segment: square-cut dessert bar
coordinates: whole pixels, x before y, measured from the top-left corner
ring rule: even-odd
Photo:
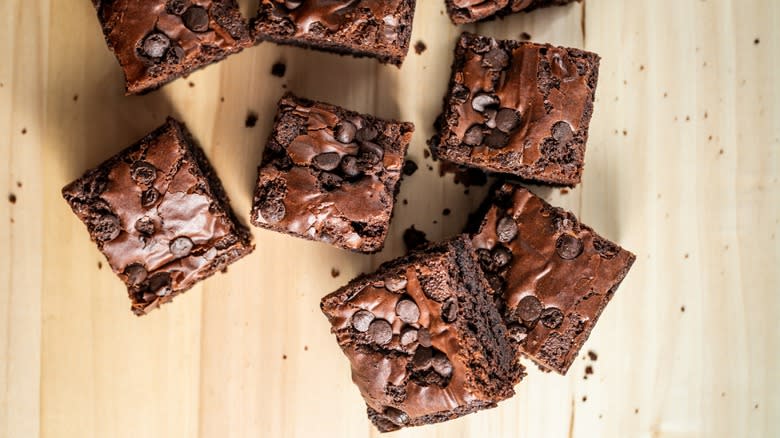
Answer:
[[[227,195],[202,150],[196,145],[183,124],[169,117],[165,124],[133,145],[114,156],[64,188],[62,194],[74,212],[85,225],[92,239],[106,258],[112,269],[126,284],[134,313],[140,316],[152,310],[251,252],[254,248],[248,229],[239,222],[231,209]]]
[[[570,186],[580,183],[600,60],[596,54],[580,50],[533,43],[504,40],[464,33],[457,43],[449,88],[444,100],[443,114],[436,121],[437,135],[429,142],[434,156],[459,164],[545,183]]]
[[[126,90],[128,94],[139,94],[153,90],[179,77],[218,61],[253,44],[248,29],[235,0],[93,0],[106,41],[116,56],[124,72],[126,80]]]
[[[369,253],[379,251],[384,244],[401,178],[401,171],[414,128],[411,123],[382,120],[324,103],[312,101],[287,94],[280,100],[274,125],[259,169],[250,222],[256,226],[312,240],[320,241],[350,250]]]
[[[381,62],[400,66],[408,52],[416,0],[361,0],[343,1],[321,0],[260,0],[258,12],[251,25],[255,38],[259,41],[270,41],[281,44],[287,44],[361,57],[373,57]]]
[[[558,5],[564,5],[572,2],[576,0],[445,0],[448,13],[453,23],[458,24],[469,23],[492,18],[499,17],[519,12],[528,12],[537,8]]]
[[[635,260],[635,255],[600,236],[587,226],[579,222],[573,214],[552,206],[525,188],[508,184],[497,186],[483,209],[484,215],[473,240],[481,264],[495,292],[499,309],[505,319],[511,337],[521,352],[536,362],[541,368],[565,374],[602,313]]]
[[[353,381],[359,388],[368,408],[368,417],[384,433],[404,427],[442,422],[490,407],[514,394],[513,386],[524,376],[515,348],[510,344],[505,327],[493,301],[492,292],[485,278],[468,237],[462,236],[427,248],[381,265],[375,273],[358,277],[342,288],[322,299],[321,307],[331,324],[339,345],[351,363]]]

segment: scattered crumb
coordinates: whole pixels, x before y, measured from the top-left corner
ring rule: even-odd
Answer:
[[[340,275],[340,271],[336,268],[334,266],[331,270],[331,274],[332,278],[336,278]]]
[[[592,375],[594,371],[593,372],[593,367],[591,365],[587,365],[585,369],[585,374],[588,375]]]
[[[17,200],[16,194],[11,193],[8,195],[8,199],[11,204],[15,204]]]
[[[684,313],[686,309],[685,306],[681,306],[680,309],[681,312]]]
[[[724,393],[723,391],[721,394],[721,397],[725,397],[726,395],[725,391]]]
[[[704,115],[704,119],[707,119],[708,117],[708,113],[709,112],[705,111],[703,117]]]
[[[444,208],[441,215],[446,216],[450,215],[451,211],[449,208]]]
[[[433,166],[429,165],[427,165],[427,169],[430,171],[433,171],[434,170]]]
[[[690,116],[686,116],[686,120],[685,118],[686,121],[690,121]]]
[[[408,159],[404,162],[403,166],[402,171],[404,175],[410,176],[414,174],[417,170],[418,169],[418,165],[413,160],[409,159]]]
[[[590,349],[587,353],[588,356],[590,360],[595,361],[599,358],[598,357],[597,353],[591,350]]]
[[[598,416],[598,419],[602,419],[603,417],[602,413],[601,415],[600,413]]]
[[[220,102],[225,102],[225,99],[223,95],[221,98],[220,96]]]
[[[220,272],[224,274],[228,272],[228,268],[226,265]]]
[[[685,259],[689,259],[689,257],[690,257],[688,253],[685,253],[684,256]]]
[[[532,39],[532,36],[527,32],[521,32],[520,35],[520,39],[523,40],[527,41]]]
[[[78,94],[74,94],[73,99],[74,103],[76,101],[78,101],[79,97],[79,95]]]
[[[429,243],[425,232],[415,229],[414,224],[404,231],[403,236],[403,240],[408,252]]]
[[[560,190],[560,194],[563,195],[565,195],[569,193],[569,190],[564,188]]]
[[[438,222],[437,220],[433,220],[432,223],[433,224],[435,225],[439,223]]]
[[[189,87],[191,88],[195,87],[195,83],[191,81],[189,83]]]
[[[278,77],[284,77],[284,76],[286,72],[286,66],[283,62],[279,61],[272,65],[271,72],[272,75]]]
[[[724,149],[720,149],[719,151],[719,155],[723,155],[724,153]]]
[[[100,261],[98,261],[97,266],[100,271],[102,268],[102,262]]]
[[[306,344],[304,347],[304,351],[308,351],[308,347]]]
[[[757,402],[754,406],[754,409],[758,409],[759,408],[759,404]]]
[[[639,412],[639,408],[635,408],[634,411],[635,414],[638,414]]]
[[[421,40],[418,40],[415,45],[414,48],[415,52],[419,55],[423,53],[427,48],[426,44]]]
[[[640,65],[640,66],[639,70],[642,71],[646,70],[645,69],[645,66],[644,65]]]
[[[17,180],[16,185],[18,188],[22,188],[23,185],[21,181],[18,181]]]
[[[404,198],[402,201],[403,206],[404,205],[408,205],[408,200]]]
[[[286,89],[285,90],[287,89],[287,85],[286,84],[282,84],[282,89]]]
[[[628,132],[625,128],[622,132],[624,136],[627,136],[628,134]]]
[[[464,194],[467,195],[471,192],[470,191],[467,187],[464,191]]]
[[[430,150],[424,149],[423,154],[424,158],[426,159],[430,157],[431,155],[429,151]]]
[[[285,360],[287,359],[287,355],[285,354],[284,353],[282,357],[284,361]]]
[[[21,131],[21,134],[24,135],[27,133],[27,129],[25,128],[24,127]]]
[[[587,400],[587,396],[583,396],[582,398],[582,402],[586,402]]]
[[[664,92],[663,96],[664,98],[668,97],[668,93],[666,92]]]
[[[245,121],[245,127],[250,128],[255,127],[258,120],[258,114],[255,112],[250,110],[247,114]]]
[[[755,38],[754,41],[754,45],[758,45],[760,44],[760,40],[759,38]]]

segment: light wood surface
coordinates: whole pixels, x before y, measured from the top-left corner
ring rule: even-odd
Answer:
[[[359,273],[402,253],[401,233],[413,223],[435,240],[458,232],[485,190],[456,185],[422,154],[445,90],[454,42],[460,30],[448,22],[441,0],[419,0],[413,39],[428,45],[424,54],[411,53],[401,70],[372,62],[264,44],[143,97],[124,97],[120,69],[105,45],[90,0],[2,0],[0,78],[0,374],[0,437],[343,437],[376,436],[349,376],[349,368],[318,308],[319,298]],[[583,350],[598,352],[598,361],[577,360],[566,378],[531,370],[515,397],[494,409],[444,424],[397,433],[405,437],[777,437],[780,433],[780,195],[780,62],[780,3],[776,0],[589,0],[587,6],[576,4],[464,28],[503,38],[528,32],[534,40],[583,47],[604,56],[583,184],[566,194],[550,189],[537,190],[553,203],[575,210],[586,223],[638,254],[637,262]],[[418,127],[409,155],[421,165],[417,173],[403,182],[400,200],[385,251],[374,257],[353,255],[322,245],[254,229],[258,251],[159,310],[140,320],[131,314],[125,292],[60,196],[60,187],[160,124],[169,113],[184,120],[207,151],[243,219],[247,220],[256,168],[283,85],[296,93],[382,116],[412,121]],[[283,80],[270,75],[271,65],[281,59],[288,67]],[[256,128],[243,126],[248,110],[260,114]],[[247,13],[256,0],[241,3]],[[587,364],[595,373],[583,380]]]

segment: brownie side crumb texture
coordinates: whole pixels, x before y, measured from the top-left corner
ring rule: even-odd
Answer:
[[[403,162],[415,127],[410,123],[383,120],[331,105],[297,97],[288,93],[280,100],[273,130],[267,144],[258,174],[258,179],[253,202],[251,221],[256,226],[312,240],[324,242],[349,250],[367,253],[379,251],[383,247],[400,185]]]
[[[491,294],[469,239],[460,237],[446,242],[431,245],[380,266],[376,272],[359,276],[344,287],[322,299],[321,306],[339,343],[352,365],[352,376],[367,404],[369,417],[380,431],[385,432],[405,427],[441,422],[490,407],[514,394],[513,386],[524,376],[524,370],[518,362],[518,353],[509,341],[505,326],[492,301]]]
[[[473,239],[480,262],[496,295],[498,307],[508,325],[510,336],[523,354],[531,358],[543,369],[565,374],[590,334],[599,317],[635,261],[635,255],[602,237],[580,222],[573,214],[552,206],[526,189],[508,184],[496,186],[488,209],[484,214],[480,229]]]
[[[248,29],[235,0],[200,0],[195,4],[187,0],[117,0],[111,1],[93,0],[107,44],[116,56],[125,74],[127,94],[141,94],[154,90],[171,81],[222,59],[253,44]]]
[[[63,197],[86,226],[91,237],[105,257],[112,269],[126,284],[134,313],[140,316],[168,302],[197,283],[251,252],[254,248],[248,228],[241,224],[230,207],[228,198],[220,182],[202,150],[195,144],[185,126],[171,118],[162,126],[62,189]]]
[[[310,0],[283,2],[271,0],[261,0],[256,17],[251,20],[251,26],[254,37],[257,41],[268,41],[347,55],[376,58],[381,62],[400,66],[405,58],[409,48],[416,0],[361,0],[349,2],[336,2],[321,0]]]
[[[456,46],[449,91],[444,99],[443,111],[435,123],[436,135],[428,142],[435,157],[459,164],[510,175],[522,179],[557,185],[572,186],[581,181],[589,124],[592,114],[600,58],[596,54],[576,49],[508,40],[498,40],[464,32]]]
[[[463,24],[491,20],[497,18],[502,18],[507,15],[519,12],[529,12],[538,8],[563,5],[582,0],[484,0],[480,1],[466,0],[446,0],[447,13],[454,24]]]

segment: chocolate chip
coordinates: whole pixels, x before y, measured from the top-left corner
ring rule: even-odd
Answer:
[[[357,140],[362,142],[373,141],[378,135],[378,131],[372,126],[369,125],[362,128],[357,131],[356,136]]]
[[[497,130],[493,130],[485,139],[484,144],[491,148],[498,149],[503,148],[507,146],[509,142],[509,136],[503,132]]]
[[[405,160],[405,161],[402,168],[402,173],[407,176],[410,176],[414,174],[417,170],[418,169],[418,165],[412,160]]]
[[[432,354],[432,350],[428,347],[423,346],[416,349],[411,362],[413,368],[418,371],[423,371],[427,369],[431,366]]]
[[[421,346],[426,347],[431,347],[432,344],[431,335],[427,328],[420,328],[418,331],[418,341]]]
[[[496,229],[496,234],[499,242],[506,243],[510,242],[517,236],[518,232],[518,226],[516,222],[513,217],[509,216],[504,216],[497,222]]]
[[[577,258],[583,251],[583,242],[578,238],[569,234],[563,234],[556,240],[556,252],[562,259],[569,260]]]
[[[398,409],[391,407],[387,407],[384,411],[383,415],[391,422],[399,426],[403,426],[409,422],[409,416],[404,412]]]
[[[341,170],[346,176],[350,177],[354,177],[359,176],[362,172],[359,167],[357,158],[351,155],[347,155],[342,158],[340,165]]]
[[[415,323],[419,320],[420,314],[419,308],[412,300],[406,299],[401,299],[397,304],[395,309],[396,313],[400,319],[404,322],[409,323]]]
[[[477,146],[481,144],[484,138],[482,126],[480,125],[472,125],[464,134],[463,142],[470,146]]]
[[[493,262],[493,258],[490,250],[483,248],[478,248],[476,252],[480,264],[485,271],[494,271],[496,268]]]
[[[284,76],[286,72],[286,66],[287,65],[282,62],[277,62],[272,65],[271,73],[273,76],[280,77],[284,77]]]
[[[507,265],[512,259],[512,254],[509,249],[502,245],[498,245],[491,251],[492,259],[494,264],[497,268],[501,268]]]
[[[304,0],[284,0],[284,4],[287,9],[292,10],[296,9],[297,8],[302,4]]]
[[[149,279],[148,283],[148,287],[150,291],[154,293],[158,296],[164,296],[170,294],[171,290],[171,286],[170,285],[171,281],[170,274],[166,272],[162,272],[154,275]]]
[[[161,194],[154,188],[150,188],[141,194],[141,204],[144,208],[148,208],[156,204]]]
[[[159,58],[163,57],[165,53],[170,46],[170,40],[166,35],[158,32],[150,34],[144,39],[142,46],[143,53],[150,58]]]
[[[476,111],[482,113],[489,107],[498,105],[501,102],[497,96],[483,93],[475,96],[472,100],[472,108]]]
[[[368,335],[376,344],[383,345],[389,343],[392,338],[392,328],[389,322],[385,320],[381,319],[374,319],[370,324],[367,331]]]
[[[138,161],[132,164],[131,171],[131,177],[135,183],[148,186],[152,184],[155,180],[157,175],[157,169],[151,164],[145,161]]]
[[[446,355],[439,353],[435,354],[431,360],[431,364],[433,368],[437,373],[443,377],[447,378],[451,376],[453,369],[453,367]]]
[[[516,309],[516,316],[521,320],[527,322],[532,322],[537,320],[541,315],[543,308],[542,304],[536,296],[528,295],[521,299]]]
[[[169,247],[170,251],[174,257],[178,258],[187,257],[193,249],[194,245],[191,239],[185,236],[182,236],[175,239],[170,243]]]
[[[343,181],[341,177],[333,173],[323,171],[319,174],[318,178],[323,189],[327,191],[332,191],[340,187]]]
[[[375,143],[368,141],[363,141],[360,145],[361,151],[368,154],[372,156],[372,163],[378,162],[382,160],[384,156],[384,149],[380,146]]]
[[[327,152],[315,156],[312,160],[312,164],[318,168],[322,170],[328,171],[335,170],[339,165],[341,161],[340,155],[336,152]]]
[[[418,337],[418,330],[412,327],[408,327],[403,329],[401,333],[400,340],[401,345],[405,346],[410,345],[417,341]]]
[[[120,221],[118,217],[109,214],[101,217],[97,220],[93,227],[92,232],[94,236],[98,241],[105,242],[111,241],[117,238],[121,232],[120,225]]]
[[[499,294],[503,291],[504,285],[504,281],[499,275],[491,274],[486,275],[488,283],[495,293],[499,293]]]
[[[194,32],[204,32],[208,30],[209,26],[209,17],[205,8],[194,6],[187,9],[182,16],[182,19],[186,27]]]
[[[511,339],[516,342],[522,342],[526,339],[528,332],[527,328],[519,324],[511,324],[508,328],[508,334]]]
[[[496,123],[496,128],[503,132],[509,133],[515,129],[520,125],[521,119],[520,113],[513,109],[509,108],[503,108],[498,111],[495,119]]]
[[[548,328],[553,329],[559,328],[563,320],[563,314],[561,310],[554,307],[550,307],[543,310],[541,314],[540,319],[543,325]]]
[[[140,233],[146,235],[152,235],[155,231],[155,225],[153,219],[147,216],[143,216],[136,221],[135,225],[135,229]]]
[[[182,14],[186,9],[188,5],[188,0],[168,0],[166,7],[168,14],[178,15]]]
[[[470,92],[468,88],[461,84],[455,84],[452,89],[451,96],[452,101],[457,104],[462,104],[466,102],[470,96]]]
[[[486,67],[490,70],[501,70],[508,66],[509,61],[509,57],[507,53],[502,49],[498,47],[494,47],[482,57],[482,65]]]
[[[453,296],[445,301],[442,305],[441,314],[442,318],[445,322],[450,323],[454,322],[457,318],[458,312],[458,305],[457,301]]]
[[[384,280],[385,287],[392,292],[399,292],[405,289],[408,283],[406,278],[400,277],[389,277]]]
[[[574,134],[571,127],[567,122],[563,121],[559,121],[553,125],[552,130],[552,137],[557,141],[562,144],[566,144],[572,140]]]
[[[334,130],[335,138],[340,142],[344,144],[351,143],[355,139],[355,135],[357,130],[354,124],[348,121],[343,121],[336,125]]]
[[[126,281],[128,285],[133,286],[137,286],[144,282],[147,279],[148,273],[144,266],[141,264],[135,263],[130,265],[125,268],[124,273],[127,279]]]
[[[351,324],[354,329],[359,332],[364,332],[368,331],[370,325],[375,318],[372,312],[362,309],[354,313],[351,319]]]
[[[485,118],[485,126],[486,126],[491,129],[495,129],[497,125],[496,122],[497,110],[493,108],[487,108],[484,112],[483,114]]]
[[[279,199],[274,198],[270,198],[265,200],[267,201],[261,203],[259,211],[262,217],[266,222],[271,224],[280,222],[286,216],[286,210],[283,202]]]

